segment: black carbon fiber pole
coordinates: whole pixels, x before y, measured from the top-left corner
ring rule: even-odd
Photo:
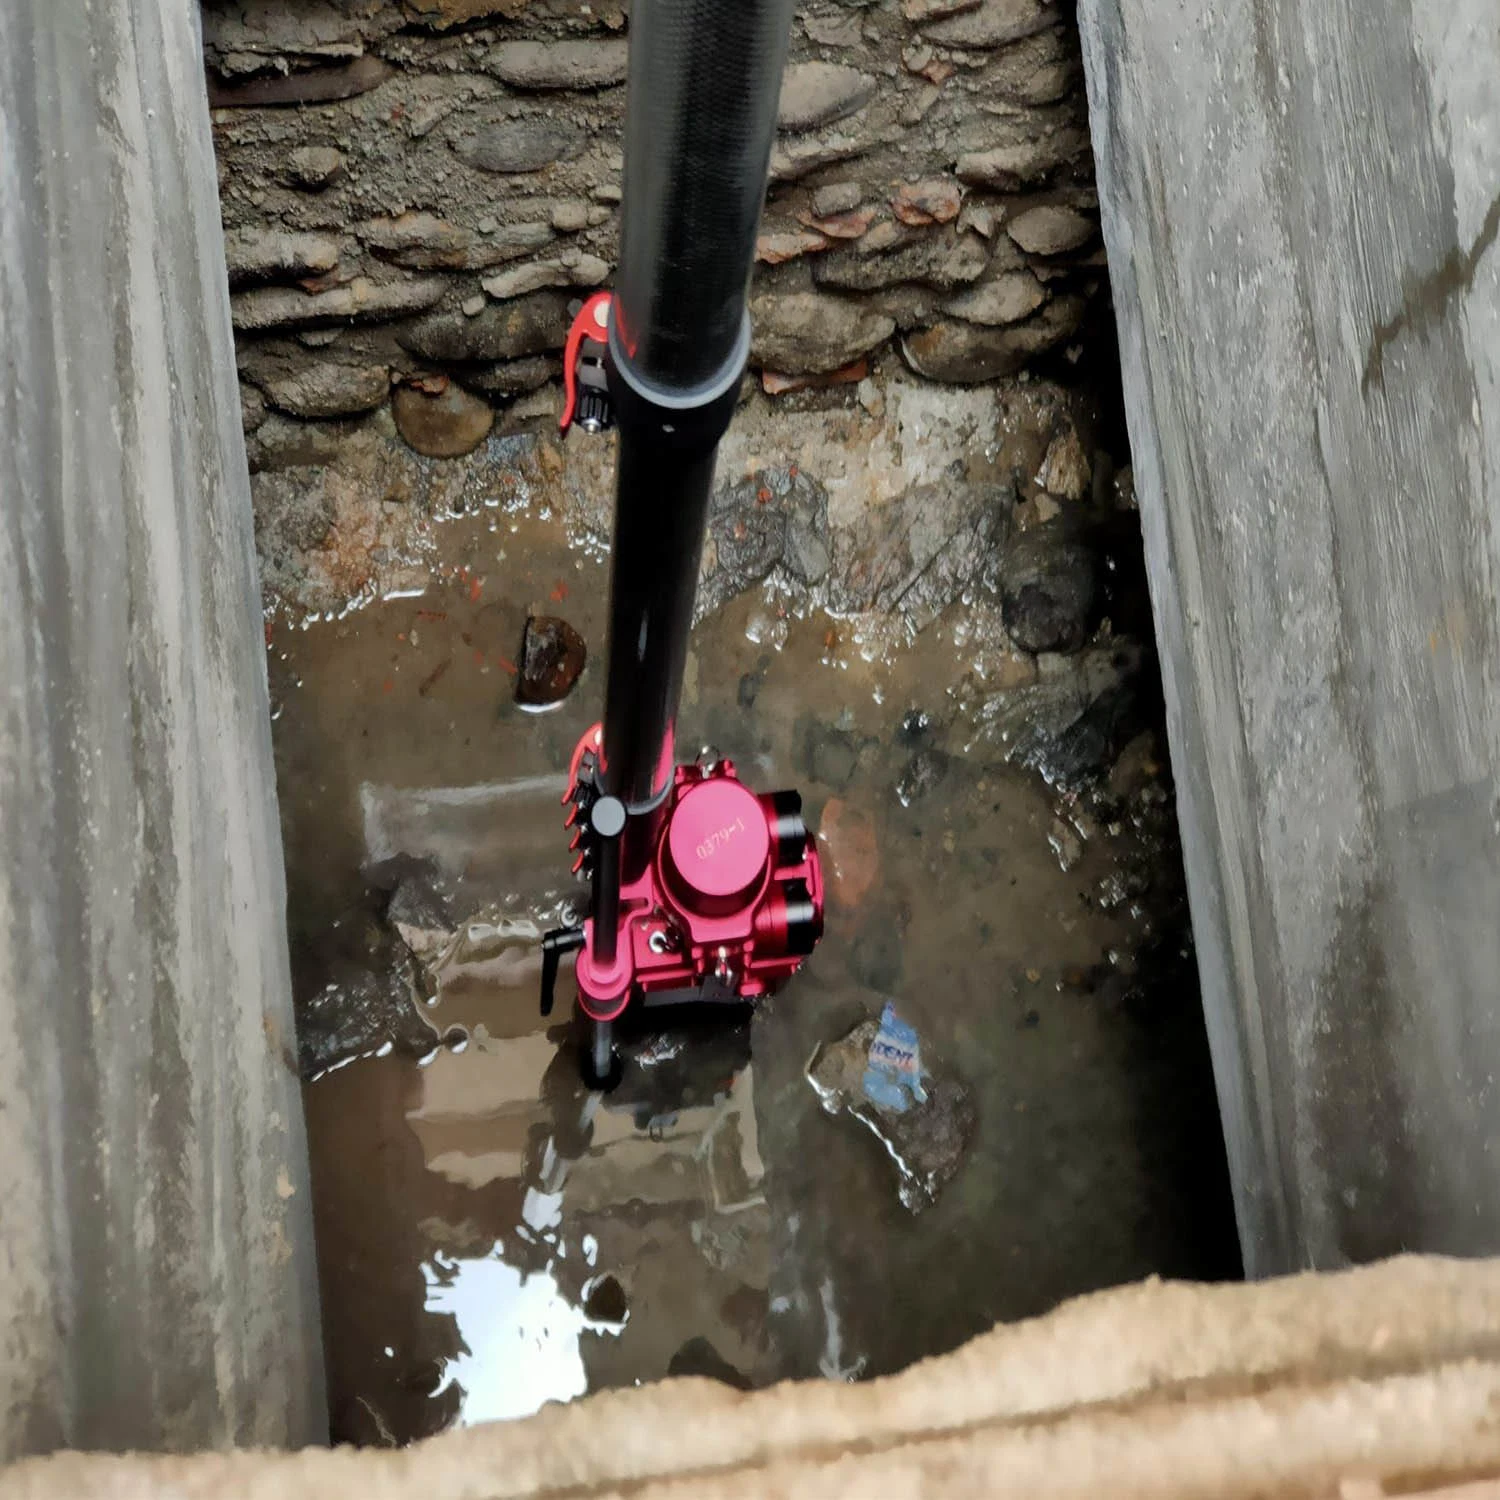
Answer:
[[[610,385],[620,429],[602,773],[603,787],[637,815],[653,806],[671,780],[674,729],[718,441],[732,413],[749,348],[746,296],[767,175],[793,0],[634,0],[631,19],[620,264],[609,343]]]

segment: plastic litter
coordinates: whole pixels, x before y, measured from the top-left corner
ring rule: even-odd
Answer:
[[[840,1039],[818,1046],[806,1066],[806,1076],[828,1115],[851,1114],[876,1136],[897,1168],[899,1200],[914,1214],[930,1206],[957,1172],[973,1138],[977,1114],[965,1084],[925,1058],[917,1030],[899,1016],[893,1003],[886,1001],[879,1019],[866,1019]]]

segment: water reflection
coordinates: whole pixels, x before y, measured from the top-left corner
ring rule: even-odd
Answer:
[[[505,1262],[503,1242],[497,1240],[486,1255],[468,1259],[437,1252],[422,1268],[428,1313],[453,1317],[460,1337],[460,1352],[443,1364],[443,1381],[436,1396],[453,1386],[461,1392],[456,1423],[462,1425],[527,1416],[549,1401],[566,1401],[585,1393],[589,1386],[581,1345],[585,1333],[618,1337],[625,1324],[595,1320],[565,1295],[549,1263],[542,1270],[529,1272]]]

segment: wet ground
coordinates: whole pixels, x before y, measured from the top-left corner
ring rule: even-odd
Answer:
[[[750,1016],[695,1022],[633,1040],[619,1091],[590,1095],[579,1080],[564,992],[551,1026],[538,1016],[539,934],[580,897],[569,881],[558,803],[569,752],[600,711],[606,564],[569,546],[555,519],[493,511],[445,522],[434,534],[441,578],[422,593],[268,635],[335,1438],[401,1443],[453,1423],[524,1415],[547,1401],[684,1372],[755,1386],[783,1377],[858,1378],[890,1371],[1076,1293],[1148,1275],[1218,1277],[1238,1274],[1223,1154],[1193,976],[1161,745],[1148,727],[1092,786],[1069,792],[1007,762],[1014,736],[992,711],[994,604],[958,603],[910,643],[872,647],[848,621],[784,618],[762,592],[735,598],[697,628],[679,727],[685,750],[712,743],[757,790],[799,787],[831,877],[827,937],[801,977]],[[827,1115],[804,1073],[816,1050],[878,1013],[888,997],[919,1033],[924,1062],[972,1101],[974,1133],[936,1203],[915,1214],[900,1201],[895,1164],[855,1119]],[[530,612],[566,616],[594,653],[572,695],[550,712],[514,704],[516,659]]]

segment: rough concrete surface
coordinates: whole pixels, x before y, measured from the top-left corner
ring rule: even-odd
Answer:
[[[103,0],[86,8],[13,0],[0,13],[0,986],[0,1456],[65,1446],[170,1448],[308,1442],[326,1432],[302,1112],[293,1056],[281,847],[276,818],[258,592],[197,20],[190,0]]]
[[[748,1394],[702,1379],[681,1379],[547,1409],[530,1419],[451,1432],[398,1454],[349,1450],[168,1459],[55,1456],[0,1472],[4,1500],[46,1500],[59,1495],[127,1500],[219,1495],[255,1500],[333,1493],[446,1500],[557,1496],[697,1497],[990,1495],[1069,1496],[1368,1496],[1437,1492],[1463,1481],[1465,1495],[1493,1495],[1500,1470],[1500,1435],[1491,1416],[1500,1392],[1500,1265],[1410,1258],[1347,1273],[1213,1288],[1151,1282],[1079,1299],[1040,1320],[994,1330],[957,1352],[875,1382],[790,1384]]]
[[[1404,1248],[1482,1255],[1500,1248],[1500,1085],[1500,775],[1500,544],[1495,523],[1500,452],[1500,118],[1500,33],[1486,0],[1423,7],[1408,0],[1222,0],[1189,10],[1133,0],[1084,0],[1080,12],[1136,478],[1162,660],[1197,947],[1247,1268],[1252,1274],[1369,1259]]]

